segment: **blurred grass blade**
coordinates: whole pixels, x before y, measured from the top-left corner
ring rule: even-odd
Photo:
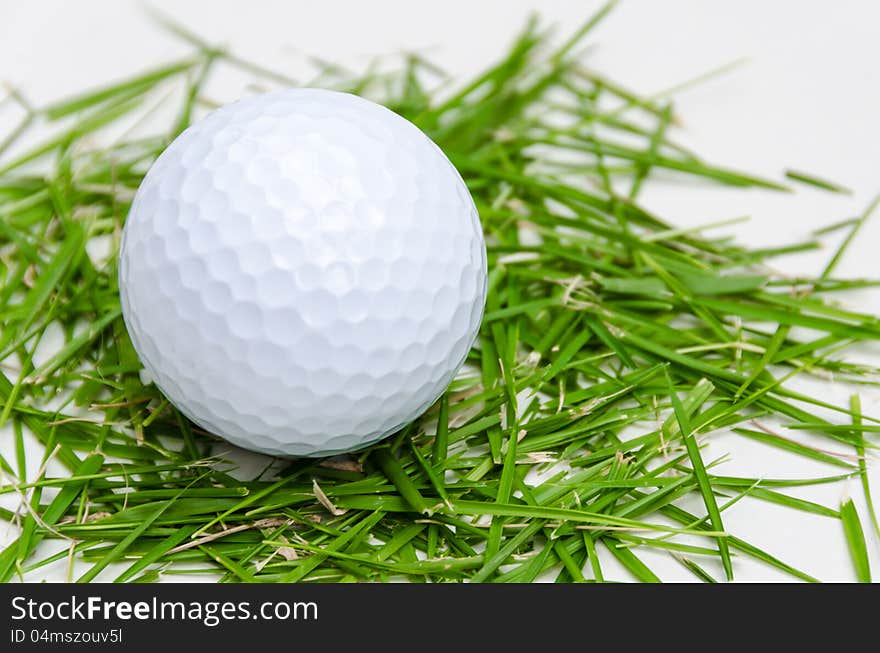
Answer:
[[[840,514],[854,567],[859,582],[870,583],[871,579],[870,565],[865,537],[857,511],[852,499],[848,499],[841,504]]]

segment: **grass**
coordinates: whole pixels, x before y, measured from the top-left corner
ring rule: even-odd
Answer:
[[[465,370],[433,408],[409,427],[365,451],[329,460],[268,461],[264,472],[244,479],[214,454],[216,441],[191,424],[138,375],[140,366],[120,318],[114,254],[131,199],[150,163],[191,120],[212,106],[203,89],[214,68],[233,65],[265,86],[292,83],[285,75],[256,66],[165,21],[194,51],[188,57],[118,83],[35,108],[16,92],[10,96],[26,117],[0,144],[0,418],[10,437],[0,494],[16,496],[21,507],[0,513],[21,532],[0,554],[0,580],[6,581],[67,559],[72,580],[150,581],[181,573],[215,573],[220,580],[245,582],[422,581],[528,582],[549,576],[559,582],[601,581],[608,577],[599,552],[606,551],[636,580],[656,582],[655,555],[669,556],[700,581],[734,579],[740,558],[752,558],[797,580],[817,579],[727,530],[724,512],[743,500],[763,501],[840,522],[859,580],[871,579],[864,533],[852,500],[835,509],[788,494],[785,489],[858,478],[871,505],[865,456],[875,449],[880,420],[863,414],[857,399],[842,407],[790,387],[802,375],[875,386],[877,369],[841,356],[843,349],[880,337],[880,319],[833,304],[830,295],[876,285],[873,280],[836,278],[834,268],[874,208],[827,231],[850,230],[843,243],[816,278],[788,279],[772,271],[770,258],[816,247],[813,242],[757,251],[709,234],[712,228],[680,229],[639,206],[640,191],[656,171],[721,185],[787,191],[785,183],[714,165],[675,142],[671,94],[645,98],[584,67],[578,51],[610,4],[557,48],[538,22],[530,22],[500,61],[453,90],[434,65],[413,54],[392,72],[354,73],[318,62],[317,84],[370,96],[409,118],[436,140],[463,174],[482,217],[488,247],[490,291],[482,332]],[[836,469],[836,475],[789,479],[731,477],[717,474],[702,445],[720,433],[730,433]],[[846,189],[806,173],[789,171],[787,179],[836,193]],[[55,128],[54,136],[14,150],[40,124]],[[829,441],[819,448],[797,437],[802,430]],[[681,508],[690,496],[700,499],[702,515]],[[51,554],[40,543],[60,539],[68,548]]]

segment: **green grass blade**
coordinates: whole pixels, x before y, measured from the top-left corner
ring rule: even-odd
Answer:
[[[858,580],[865,583],[871,582],[870,566],[865,537],[857,511],[852,499],[848,499],[841,504],[840,514],[851,556]]]

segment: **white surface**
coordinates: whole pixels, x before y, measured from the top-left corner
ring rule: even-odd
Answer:
[[[641,92],[658,91],[740,57],[748,57],[749,64],[681,95],[675,105],[685,124],[675,136],[711,160],[779,178],[786,166],[827,176],[854,189],[853,197],[835,196],[803,188],[793,195],[711,188],[650,184],[642,199],[651,208],[680,225],[750,214],[752,221],[735,229],[741,240],[753,245],[771,245],[801,239],[814,228],[859,213],[880,188],[880,73],[879,4],[861,1],[837,2],[664,0],[625,0],[594,36],[591,66]],[[302,69],[300,52],[360,65],[371,55],[409,48],[424,51],[456,75],[476,72],[502,50],[533,8],[567,32],[600,3],[579,1],[459,0],[431,3],[384,0],[368,2],[247,2],[154,2],[210,39],[233,44],[241,54],[279,68]],[[34,101],[52,99],[94,83],[125,75],[184,52],[182,47],[148,25],[137,3],[111,1],[70,3],[59,1],[38,3],[0,2],[0,77],[21,86]],[[839,522],[754,501],[742,501],[724,514],[728,529],[824,580],[852,580],[854,576]],[[710,459],[730,451],[726,473],[786,477],[832,473],[830,469],[731,436],[714,439],[705,456]],[[840,274],[877,276],[876,252],[880,221],[868,224],[840,267]],[[866,528],[868,523],[859,485],[854,483],[820,486],[792,493],[836,507],[844,496],[854,496]],[[830,255],[828,251],[777,262],[789,274],[818,271]],[[664,554],[645,554],[645,560],[667,580],[691,578]],[[736,560],[737,580],[776,580],[783,577],[759,564]],[[877,390],[869,389],[861,397],[866,413],[879,414]],[[852,390],[832,383],[821,390],[842,403]],[[866,310],[880,311],[875,295],[847,300]],[[875,576],[880,576],[880,544],[873,538],[869,544]],[[875,494],[880,494],[879,464],[871,459]],[[626,580],[620,568],[606,575]]]
[[[287,89],[245,98],[211,113],[178,137],[157,159],[138,191],[124,229],[118,263],[123,315],[134,345],[147,372],[172,402],[200,426],[244,448],[282,456],[326,456],[359,449],[402,428],[432,405],[453,379],[477,337],[487,294],[486,252],[478,214],[463,180],[438,147],[413,124],[384,107],[350,94],[314,89]]]

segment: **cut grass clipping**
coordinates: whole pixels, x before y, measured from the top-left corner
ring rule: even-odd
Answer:
[[[864,532],[878,528],[872,512],[863,526],[852,500],[833,508],[797,498],[788,488],[853,477],[850,487],[870,494],[865,463],[880,422],[862,413],[857,399],[842,407],[789,388],[799,374],[876,386],[876,369],[839,358],[842,348],[880,337],[878,318],[837,307],[824,297],[872,283],[833,276],[842,248],[816,278],[790,280],[769,271],[769,257],[814,248],[814,243],[758,251],[669,225],[638,205],[641,184],[656,170],[732,186],[784,189],[779,183],[711,165],[671,140],[675,116],[668,101],[641,97],[584,67],[577,51],[605,9],[556,50],[538,24],[530,23],[499,62],[463,86],[451,85],[438,69],[418,56],[407,56],[394,71],[359,75],[322,63],[317,78],[303,82],[362,94],[384,103],[428,132],[461,171],[479,208],[488,244],[490,291],[482,332],[464,373],[426,415],[399,433],[361,453],[329,460],[268,461],[264,473],[245,477],[214,454],[227,449],[189,423],[151,386],[140,382],[138,361],[121,322],[114,255],[130,201],[150,163],[192,119],[211,107],[202,88],[216,66],[234,66],[263,88],[296,83],[209,45],[177,26],[169,26],[194,47],[193,56],[114,85],[38,109],[11,92],[25,118],[0,144],[0,421],[6,441],[2,490],[19,508],[0,513],[21,532],[0,554],[0,581],[35,572],[54,562],[66,563],[71,580],[153,581],[165,574],[210,573],[225,581],[461,581],[603,580],[603,550],[641,581],[658,581],[645,550],[668,555],[701,582],[734,578],[740,558],[754,558],[798,580],[815,578],[729,531],[724,511],[747,496],[826,518],[841,532],[841,556],[850,552],[858,579],[871,579]],[[722,430],[838,469],[834,476],[777,480],[716,475],[702,445]],[[767,425],[807,430],[852,453],[838,456],[778,434]],[[840,186],[792,171],[788,179],[837,193]],[[56,126],[55,135],[27,150],[28,130]],[[870,212],[830,229],[857,232]],[[830,409],[841,418],[832,423],[814,415]]]

